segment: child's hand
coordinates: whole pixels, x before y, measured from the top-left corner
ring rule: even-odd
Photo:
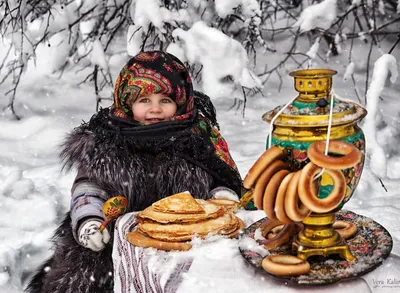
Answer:
[[[79,237],[79,241],[81,245],[94,251],[101,251],[110,240],[110,236],[106,227],[101,233],[99,229],[101,222],[97,220],[90,220],[83,223],[80,228],[78,233]]]

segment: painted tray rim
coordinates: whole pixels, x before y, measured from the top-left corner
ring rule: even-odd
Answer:
[[[339,258],[327,259],[323,258],[317,259],[309,259],[311,270],[310,274],[298,276],[278,276],[268,273],[261,267],[262,255],[256,251],[244,248],[240,243],[246,237],[254,238],[254,232],[257,228],[266,218],[261,219],[247,227],[240,236],[239,242],[239,251],[246,261],[257,269],[276,280],[284,281],[286,283],[296,285],[329,285],[338,282],[357,278],[373,270],[382,264],[385,259],[389,256],[393,246],[393,240],[389,232],[381,225],[372,219],[347,210],[342,210],[336,213],[337,220],[343,220],[352,222],[357,225],[358,230],[357,234],[346,241],[350,244],[350,249],[358,258],[357,262],[352,263]],[[285,245],[286,249],[267,251],[273,254],[287,254],[289,250],[289,245]],[[331,277],[319,278],[323,271],[328,272],[330,269]],[[372,240],[368,241],[360,242],[364,240]],[[366,263],[361,263],[366,259]]]

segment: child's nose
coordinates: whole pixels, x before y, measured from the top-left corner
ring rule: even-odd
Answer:
[[[157,113],[161,112],[161,106],[158,104],[152,104],[152,106],[150,110],[152,112]]]

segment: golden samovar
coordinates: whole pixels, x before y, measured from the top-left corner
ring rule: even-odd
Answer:
[[[355,260],[344,240],[332,226],[335,220],[335,213],[351,198],[360,179],[364,163],[365,154],[365,138],[363,132],[357,123],[366,116],[367,112],[363,107],[356,103],[339,99],[332,93],[332,78],[337,72],[333,70],[323,69],[310,69],[291,72],[290,76],[294,77],[294,85],[299,94],[277,117],[276,115],[284,106],[279,106],[263,115],[263,120],[269,123],[274,119],[271,140],[271,144],[286,150],[287,154],[285,159],[288,163],[291,171],[301,170],[309,161],[307,154],[308,147],[314,142],[327,139],[330,114],[331,114],[330,140],[343,140],[356,146],[362,153],[361,159],[356,166],[342,171],[346,179],[346,192],[343,200],[335,209],[328,213],[319,214],[313,213],[303,220],[304,228],[295,238],[292,245],[297,252],[297,256],[305,260],[312,255],[320,255],[327,256],[331,254],[338,254],[350,261]],[[323,174],[320,179],[318,198],[324,198],[331,192],[333,183],[330,177]],[[332,101],[332,111],[329,110]],[[269,146],[267,138],[267,149]]]

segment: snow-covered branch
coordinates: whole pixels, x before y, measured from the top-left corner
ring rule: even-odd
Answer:
[[[371,171],[377,176],[381,178],[385,178],[387,173],[387,158],[384,150],[378,141],[377,136],[377,130],[376,122],[379,98],[389,75],[391,83],[395,83],[398,76],[397,65],[395,57],[389,54],[384,54],[375,62],[372,80],[367,92],[367,98],[368,102],[367,107],[368,114],[365,120],[363,128],[366,135],[367,146],[367,154],[370,159]]]
[[[303,1],[299,0],[198,0],[194,1],[176,0],[111,0],[107,1],[95,0],[48,0],[9,0],[0,2],[0,84],[7,84],[9,104],[6,109],[11,110],[14,117],[18,117],[13,105],[16,99],[19,82],[28,67],[35,66],[37,70],[49,74],[72,70],[90,69],[90,73],[83,82],[93,82],[96,101],[111,97],[112,80],[109,70],[109,60],[116,54],[134,55],[143,50],[156,49],[167,50],[186,61],[198,83],[213,96],[245,97],[244,89],[260,89],[274,74],[281,80],[288,68],[292,69],[312,67],[318,60],[326,64],[337,55],[348,54],[349,64],[354,64],[354,59],[359,44],[368,43],[370,50],[367,57],[366,86],[369,82],[368,69],[372,53],[380,49],[380,42],[393,42],[393,36],[400,33],[397,1],[333,0]],[[201,26],[206,34],[194,40],[198,50],[203,47],[224,50],[227,45],[236,50],[234,54],[225,55],[215,51],[215,55],[233,62],[232,56],[241,56],[236,59],[241,72],[229,71],[235,67],[227,65],[223,73],[210,71],[208,63],[215,59],[209,52],[199,58],[192,58],[194,48],[186,40]],[[359,100],[360,96],[353,72],[356,68],[350,66],[346,76],[352,80]],[[268,61],[264,68],[256,64],[258,56],[268,55]],[[224,85],[219,90],[213,89],[212,84]],[[218,30],[219,38],[213,38]],[[207,42],[205,47],[199,40]],[[210,60],[206,61],[204,56],[209,56]],[[303,44],[308,41],[309,46]]]

